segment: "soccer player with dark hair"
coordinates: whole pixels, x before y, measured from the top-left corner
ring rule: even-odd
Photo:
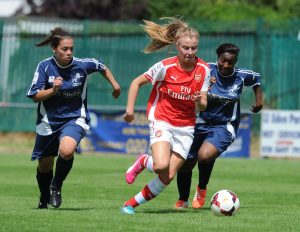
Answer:
[[[263,95],[261,85],[261,78],[260,74],[250,70],[235,67],[238,60],[239,49],[236,45],[229,43],[224,43],[216,49],[218,59],[216,63],[209,63],[211,71],[211,85],[208,92],[208,101],[206,110],[199,113],[196,124],[193,143],[186,161],[177,173],[177,183],[179,194],[179,198],[174,208],[187,208],[190,190],[192,174],[192,170],[198,161],[199,179],[192,205],[193,209],[198,209],[202,208],[205,202],[207,187],[215,161],[228,147],[235,140],[240,121],[240,98],[244,86],[249,86],[253,88],[256,100],[254,105],[249,109],[254,113],[259,112],[263,106]]]
[[[36,177],[40,192],[40,199],[38,207],[40,209],[48,208],[49,203],[54,207],[59,208],[62,202],[61,193],[63,182],[72,168],[74,157],[74,153],[81,139],[85,136],[86,132],[89,128],[90,117],[87,108],[87,75],[99,71],[112,86],[113,90],[112,94],[114,98],[118,98],[121,90],[111,71],[101,62],[95,59],[90,58],[82,59],[73,57],[73,39],[70,34],[61,28],[58,27],[51,30],[50,35],[40,42],[35,45],[38,46],[50,45],[53,55],[52,57],[42,60],[38,65],[35,72],[32,83],[27,93],[27,97],[32,98],[33,102],[38,102],[37,112],[36,133],[35,145],[33,150],[31,160],[38,160],[38,165],[36,173]],[[53,176],[54,159],[57,155],[55,171]]]

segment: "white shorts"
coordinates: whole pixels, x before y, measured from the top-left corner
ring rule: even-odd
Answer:
[[[173,151],[179,154],[185,159],[187,158],[191,145],[193,141],[194,133],[194,127],[192,126],[187,126],[183,127],[173,126],[163,121],[156,121],[154,122],[150,122],[149,126],[150,136],[150,146],[156,142],[161,141],[165,141],[169,142],[172,151]]]

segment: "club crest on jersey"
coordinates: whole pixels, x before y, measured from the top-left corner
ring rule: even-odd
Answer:
[[[233,96],[233,97],[237,96],[237,91],[238,91],[240,87],[237,87],[239,86],[235,84],[235,86],[234,84],[230,90],[229,88],[228,94],[229,96]]]
[[[78,86],[82,85],[82,81],[81,83],[80,79],[85,76],[80,75],[80,73],[75,73],[77,74],[73,77],[72,78],[72,86]]]
[[[200,74],[195,74],[194,78],[196,82],[200,82],[200,81],[202,77],[202,75]]]

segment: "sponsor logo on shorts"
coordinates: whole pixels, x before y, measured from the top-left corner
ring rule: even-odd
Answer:
[[[155,137],[161,137],[162,136],[162,132],[163,131],[159,130],[155,132]]]

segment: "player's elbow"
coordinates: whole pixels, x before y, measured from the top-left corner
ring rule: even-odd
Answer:
[[[33,102],[37,103],[41,101],[40,100],[36,95],[31,98]]]

